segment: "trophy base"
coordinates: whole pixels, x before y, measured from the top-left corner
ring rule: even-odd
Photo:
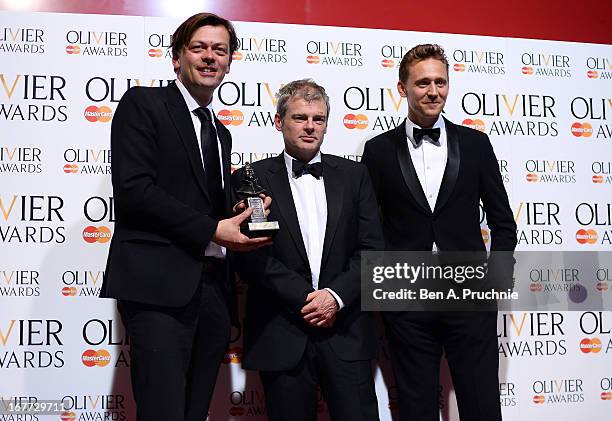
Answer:
[[[279,225],[278,221],[268,221],[264,222],[249,222],[246,227],[242,228],[241,231],[250,238],[269,237],[273,236],[277,233],[279,229]]]

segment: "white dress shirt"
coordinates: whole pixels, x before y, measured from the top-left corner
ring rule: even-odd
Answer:
[[[432,213],[434,211],[447,161],[447,138],[444,120],[441,114],[432,128],[440,128],[439,146],[428,141],[428,136],[424,137],[422,144],[418,147],[414,146],[413,128],[422,128],[407,118],[406,121],[406,133],[409,153],[420,183]],[[434,241],[433,247],[433,251],[437,251],[437,246]]]
[[[191,118],[193,123],[198,145],[198,149],[200,150],[200,159],[202,163],[202,166],[204,166],[203,154],[201,144],[201,121],[195,112],[200,106],[197,102],[191,95],[181,81],[177,79],[176,84],[184,99],[191,114]],[[221,246],[216,243],[211,241],[207,246],[204,252],[205,256],[220,258],[224,258],[226,254],[226,250],[225,247]],[[220,168],[223,169],[222,154],[222,149],[218,138],[217,137],[220,164]],[[215,115],[211,104],[206,105],[212,117]],[[223,177],[223,171],[222,169],[221,174],[222,187],[224,182]],[[213,118],[213,126],[214,124],[214,117]]]
[[[320,272],[327,219],[327,203],[323,177],[317,179],[308,173],[297,178],[293,176],[292,167],[293,158],[284,151],[284,156],[289,182],[298,219],[300,230],[310,266],[313,289],[318,290]],[[336,300],[340,309],[344,306],[343,301],[333,290],[326,288]],[[321,162],[321,155],[319,151],[309,164]]]

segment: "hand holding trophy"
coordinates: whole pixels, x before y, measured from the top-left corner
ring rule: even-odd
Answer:
[[[279,225],[278,221],[268,221],[265,213],[264,202],[261,196],[266,194],[266,190],[261,186],[250,163],[246,163],[244,167],[242,179],[240,181],[240,185],[235,192],[239,199],[244,202],[246,207],[250,207],[253,211],[250,217],[250,221],[245,226],[241,227],[241,231],[246,235],[251,238],[274,236],[279,231]]]

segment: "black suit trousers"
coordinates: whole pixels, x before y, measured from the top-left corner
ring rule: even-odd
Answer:
[[[501,421],[501,412],[499,396],[498,373],[499,363],[497,333],[497,311],[431,312],[416,312],[384,313],[386,331],[391,351],[393,370],[399,398],[400,421],[438,421],[440,392],[439,379],[439,368],[442,355],[446,355],[455,391],[461,421]]]
[[[227,303],[221,291],[220,283],[224,273],[205,273],[193,297],[186,306],[176,308],[151,305],[119,300],[118,307],[130,341],[132,388],[137,407],[137,421],[143,421],[202,421],[207,415],[220,364],[229,342],[230,330],[230,319]]]
[[[317,421],[319,386],[328,406],[331,421],[379,421],[378,408],[370,360],[342,361],[333,350],[328,341],[319,339],[314,335],[309,338],[304,354],[299,363],[294,369],[281,371],[259,371],[264,388],[268,419],[270,421]]]

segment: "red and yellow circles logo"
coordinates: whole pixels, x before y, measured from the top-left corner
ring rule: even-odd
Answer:
[[[608,291],[609,287],[608,283],[605,281],[601,282],[598,282],[596,285],[596,290],[600,292],[603,292]]]
[[[605,392],[601,392],[600,396],[601,400],[612,400],[612,392],[610,391],[603,391]]]
[[[579,347],[581,351],[582,352],[586,354],[591,353],[595,354],[600,352],[602,348],[602,344],[600,340],[601,339],[595,338],[585,338],[580,342]]]
[[[238,51],[234,51],[234,53],[232,55],[232,60],[234,61],[238,61],[242,60],[243,56],[243,54],[242,53]]]
[[[71,55],[76,54],[80,54],[80,51],[81,49],[79,45],[68,45],[65,50],[67,54]]]
[[[163,52],[162,49],[158,48],[152,48],[148,50],[148,56],[151,58],[160,58],[163,56]]]
[[[570,129],[572,134],[576,137],[589,137],[592,135],[593,131],[591,124],[587,123],[582,123],[576,122],[572,124],[571,129]]]
[[[94,226],[88,226],[83,230],[82,234],[84,241],[88,243],[105,243],[111,240],[112,234],[109,228],[105,226],[96,227]]]
[[[61,421],[74,421],[76,420],[76,416],[75,412],[69,411],[64,411],[66,412],[62,412],[60,417]]]
[[[604,179],[605,178],[601,175],[593,175],[592,178],[592,182],[597,184],[602,183],[603,183]]]
[[[396,65],[395,64],[394,60],[390,59],[382,59],[381,62],[381,66],[384,68],[392,68]]]
[[[367,115],[361,114],[346,114],[343,119],[344,126],[348,129],[357,129],[362,130],[367,128],[369,123]]]
[[[66,297],[72,296],[76,296],[77,294],[77,288],[75,287],[69,287],[67,286],[62,288],[61,293],[64,296],[68,296]]]
[[[481,235],[483,239],[483,241],[485,245],[488,244],[488,243],[490,239],[490,235],[488,230],[483,228],[481,228]]]
[[[88,349],[82,353],[82,364],[88,367],[92,367],[96,366],[103,367],[110,363],[111,357],[108,351],[103,349],[99,350]]]
[[[587,77],[590,79],[597,79],[599,77],[599,73],[597,71],[593,70],[589,70],[587,73]]]
[[[545,396],[541,395],[534,395],[532,401],[533,399],[533,403],[538,404],[544,404],[545,402]]]
[[[597,242],[598,236],[597,232],[595,230],[591,229],[586,230],[584,229],[579,229],[576,233],[576,241],[580,244],[594,244]]]
[[[531,67],[522,67],[521,72],[525,75],[532,75],[534,73],[534,69]]]
[[[463,125],[482,132],[485,132],[486,127],[484,121],[479,119],[464,119],[462,123],[462,125]]]
[[[319,56],[312,55],[308,55],[306,58],[306,60],[308,64],[319,64],[320,62],[320,60]]]
[[[63,171],[66,173],[77,173],[78,171],[78,165],[76,164],[65,164],[63,167]]]
[[[466,68],[465,64],[459,63],[457,63],[453,65],[453,70],[459,72],[464,72]]]
[[[99,107],[92,105],[85,109],[84,114],[85,119],[90,122],[102,122],[104,123],[110,121],[112,118],[112,110],[106,106],[101,106]]]
[[[242,354],[242,348],[238,347],[230,347],[226,352],[223,359],[223,363],[226,364],[233,363],[238,364],[241,362]]]
[[[244,117],[243,113],[239,110],[229,110],[225,109],[218,112],[217,117],[221,122],[223,124],[226,126],[230,125],[237,126],[241,125],[244,121]]]
[[[526,181],[531,183],[535,183],[538,182],[539,179],[537,174],[533,173],[528,173],[526,176]]]
[[[245,412],[245,411],[244,407],[236,406],[234,406],[229,409],[229,415],[232,416],[244,416]]]
[[[541,292],[543,288],[541,283],[537,282],[532,282],[530,285],[530,291],[533,292]]]

